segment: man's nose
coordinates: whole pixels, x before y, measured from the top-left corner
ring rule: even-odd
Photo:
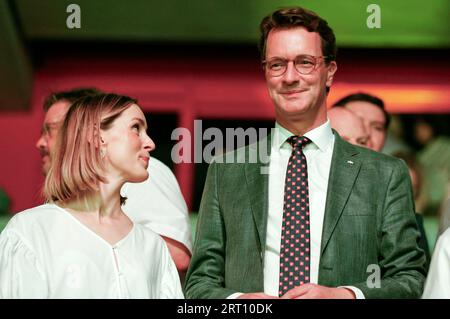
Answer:
[[[287,84],[291,84],[299,81],[300,75],[298,71],[296,69],[293,61],[291,61],[287,63],[285,75],[284,73],[283,77],[283,81]]]
[[[45,135],[41,135],[39,139],[37,141],[35,146],[40,150],[41,149],[45,149],[47,146],[47,142],[44,136]]]
[[[373,148],[372,136],[370,135],[368,135],[367,144],[366,142],[366,147],[370,149],[374,149]]]

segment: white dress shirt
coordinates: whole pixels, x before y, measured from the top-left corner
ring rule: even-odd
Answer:
[[[335,139],[328,119],[324,124],[304,134],[312,143],[307,144],[303,149],[307,162],[309,196],[310,218],[310,283],[318,283],[320,256],[323,224],[327,195],[328,181]],[[266,243],[264,263],[264,292],[269,295],[278,296],[279,282],[279,266],[284,193],[286,170],[293,147],[286,141],[289,137],[295,135],[276,123],[272,140],[269,170],[269,184],[268,219],[266,235]],[[345,287],[352,290],[359,299],[365,297],[357,287]]]
[[[266,246],[264,262],[264,292],[269,295],[277,296],[279,288],[279,267],[282,221],[285,179],[288,162],[292,152],[292,146],[286,141],[289,137],[295,135],[276,123],[272,140],[269,171],[269,183],[268,219],[266,235]],[[310,218],[310,283],[318,283],[318,271],[320,256],[321,238],[327,191],[328,179],[334,145],[334,137],[329,122],[326,123],[308,132],[304,136],[310,139],[312,143],[307,144],[303,149],[307,162],[309,196]]]

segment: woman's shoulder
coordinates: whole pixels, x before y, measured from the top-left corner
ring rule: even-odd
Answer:
[[[154,247],[163,247],[165,244],[165,242],[161,236],[143,224],[136,222],[134,222],[134,233],[137,238],[138,242],[140,242],[145,243],[146,247],[150,245]]]
[[[12,219],[21,220],[28,220],[26,219],[38,220],[42,218],[47,218],[56,213],[60,211],[60,210],[55,204],[51,204],[47,203],[48,204],[43,204],[35,207],[24,210],[15,214],[12,218]]]
[[[36,246],[51,232],[48,227],[52,224],[55,218],[51,217],[58,211],[54,204],[46,204],[28,209],[17,213],[13,216],[0,234],[0,241],[1,245],[9,246],[13,246],[18,250],[20,246],[22,252],[27,251],[25,252],[35,251]]]
[[[134,229],[135,233],[139,236],[141,236],[156,240],[157,241],[162,238],[159,235],[151,229],[142,223],[138,222],[133,222],[134,224]]]
[[[33,230],[39,229],[43,226],[51,224],[55,219],[55,217],[60,215],[60,212],[57,206],[53,204],[44,204],[17,213],[13,216],[5,227],[4,231],[9,231],[14,230],[23,233],[33,232]]]

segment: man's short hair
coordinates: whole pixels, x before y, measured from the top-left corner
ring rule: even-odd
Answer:
[[[99,149],[100,141],[99,129],[108,130],[115,119],[119,117],[121,113],[137,101],[129,97],[113,94],[98,94],[94,96],[85,96],[75,101],[69,109],[58,135],[56,144],[53,150],[50,170],[45,180],[44,195],[48,202],[56,201],[67,202],[77,198],[80,199],[97,190],[98,182],[106,182],[104,175],[104,166]],[[121,197],[121,203],[124,204],[125,198]]]
[[[53,92],[47,96],[44,102],[43,107],[45,112],[47,112],[51,106],[57,102],[62,101],[66,101],[72,104],[77,100],[83,97],[88,96],[94,96],[103,92],[93,87],[81,87],[66,91]]]
[[[358,101],[371,103],[372,104],[380,108],[383,112],[385,119],[385,129],[387,130],[389,126],[390,122],[390,114],[385,110],[385,106],[383,100],[375,96],[363,92],[359,92],[357,93],[351,94],[344,97],[339,100],[333,104],[333,107],[339,107],[337,106],[343,107],[349,103]]]
[[[303,27],[310,32],[317,32],[321,38],[323,56],[327,56],[324,62],[328,63],[336,59],[337,50],[336,43],[336,39],[333,30],[328,25],[327,21],[318,16],[315,12],[299,7],[289,7],[287,8],[282,8],[274,12],[263,18],[260,25],[260,34],[259,47],[261,55],[261,59],[265,60],[267,38],[271,30],[276,29],[286,29],[298,27]]]

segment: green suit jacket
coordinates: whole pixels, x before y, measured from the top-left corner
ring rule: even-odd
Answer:
[[[329,179],[322,237],[318,284],[331,287],[350,285],[361,289],[366,298],[416,298],[421,296],[425,275],[425,254],[418,246],[419,233],[415,219],[411,184],[406,165],[401,160],[349,144],[334,131],[335,141]],[[209,167],[200,208],[195,245],[185,284],[185,294],[187,298],[224,298],[236,292],[264,292],[263,266],[268,212],[268,174],[261,174],[261,169],[268,168],[268,163],[263,164],[259,157],[257,163],[249,163],[249,157],[263,147],[270,151],[270,137],[232,153],[235,163],[221,163],[224,157],[216,159]],[[379,288],[374,286],[377,270],[368,265],[379,265]]]

